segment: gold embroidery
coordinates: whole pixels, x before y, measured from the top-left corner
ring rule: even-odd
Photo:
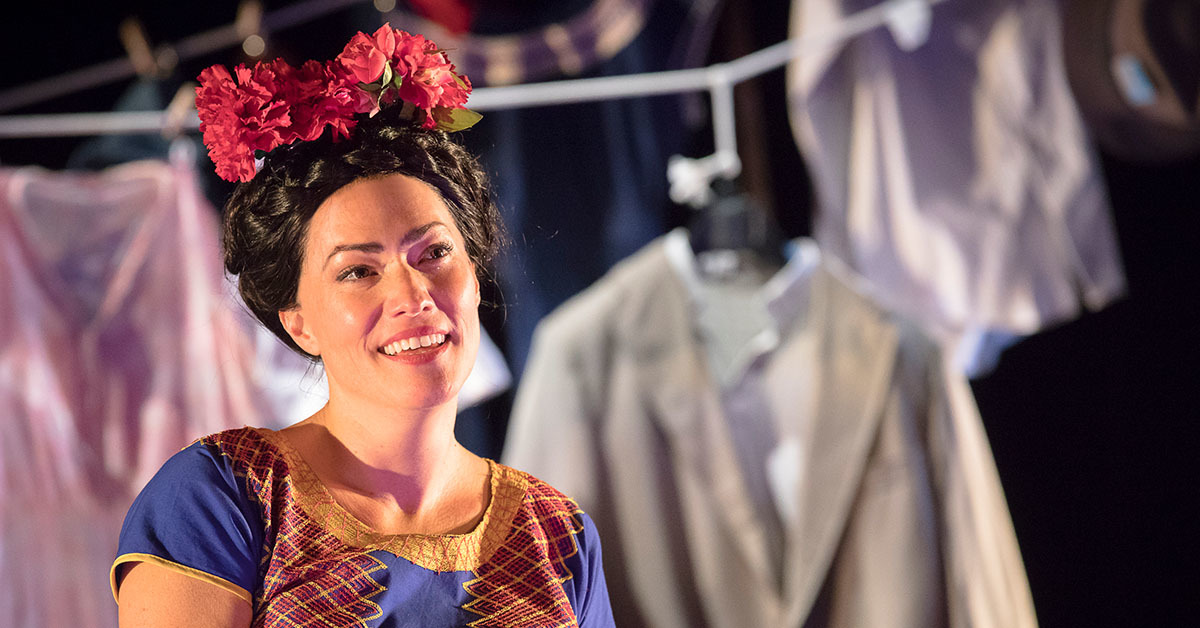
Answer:
[[[531,481],[524,499],[525,505],[514,520],[513,527],[504,544],[489,562],[475,571],[476,578],[463,584],[463,588],[475,598],[462,607],[481,616],[467,625],[477,628],[494,627],[564,628],[577,626],[576,616],[562,585],[574,577],[565,561],[579,552],[576,536],[583,530],[582,512],[575,503],[544,483]]]
[[[260,428],[256,432],[278,448],[288,462],[296,502],[306,514],[342,543],[369,551],[378,550],[386,551],[431,571],[473,571],[488,561],[508,536],[514,518],[521,506],[528,486],[528,476],[491,460],[487,460],[490,472],[490,499],[481,522],[470,533],[437,535],[415,534],[388,535],[376,532],[360,521],[338,504],[314,472],[285,439],[273,431]]]

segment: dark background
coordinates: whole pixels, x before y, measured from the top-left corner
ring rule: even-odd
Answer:
[[[1041,624],[1049,628],[1084,626],[1200,626],[1200,557],[1195,540],[1200,527],[1196,421],[1200,418],[1200,231],[1200,158],[1135,164],[1101,152],[1129,287],[1128,297],[1104,309],[1028,338],[1006,351],[994,373],[972,382],[1009,502]],[[124,55],[116,33],[122,17],[140,16],[153,44],[168,42],[232,22],[238,5],[227,0],[200,3],[142,2],[77,4],[20,3],[0,28],[0,91]],[[761,111],[755,120],[738,120],[749,187],[793,235],[807,233],[808,182],[794,174],[803,168],[786,121],[782,72],[777,71],[739,87],[739,111]],[[709,60],[727,59],[785,38],[787,2],[756,2],[727,7]],[[267,56],[326,59],[336,55],[352,30],[374,23],[369,2],[316,23],[274,35]],[[84,138],[0,139],[0,164],[63,168]],[[108,111],[129,85],[126,81],[0,114]],[[183,63],[167,84],[194,77],[207,64],[241,62],[240,51],[232,50]],[[489,408],[501,428],[508,399],[503,397]],[[213,176],[210,191],[217,205],[229,188]],[[493,332],[500,320],[483,321]],[[287,3],[266,3],[267,12]]]

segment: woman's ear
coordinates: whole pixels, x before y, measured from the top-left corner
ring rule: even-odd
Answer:
[[[472,263],[471,275],[475,284],[476,307],[479,307],[481,303],[481,283],[478,272]]]
[[[311,355],[320,356],[319,344],[308,328],[299,307],[291,309],[278,311],[279,319],[285,330],[299,347]]]

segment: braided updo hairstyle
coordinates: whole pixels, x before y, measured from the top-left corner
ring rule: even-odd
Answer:
[[[490,194],[486,175],[472,155],[441,131],[423,129],[399,117],[400,107],[391,107],[370,118],[363,118],[349,139],[333,142],[327,134],[315,141],[299,142],[271,151],[253,180],[238,184],[225,206],[222,239],[225,271],[238,277],[239,294],[255,317],[295,352],[316,360],[294,342],[279,320],[278,312],[295,307],[308,226],[319,206],[336,191],[353,181],[399,173],[413,177],[433,187],[442,197],[465,241],[465,248],[478,273],[484,273],[504,238],[501,219]]]

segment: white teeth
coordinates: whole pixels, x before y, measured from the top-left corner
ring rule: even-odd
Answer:
[[[439,345],[445,342],[446,335],[442,334],[434,334],[423,336],[404,339],[385,346],[382,349],[385,354],[394,356],[401,352],[426,347]]]

